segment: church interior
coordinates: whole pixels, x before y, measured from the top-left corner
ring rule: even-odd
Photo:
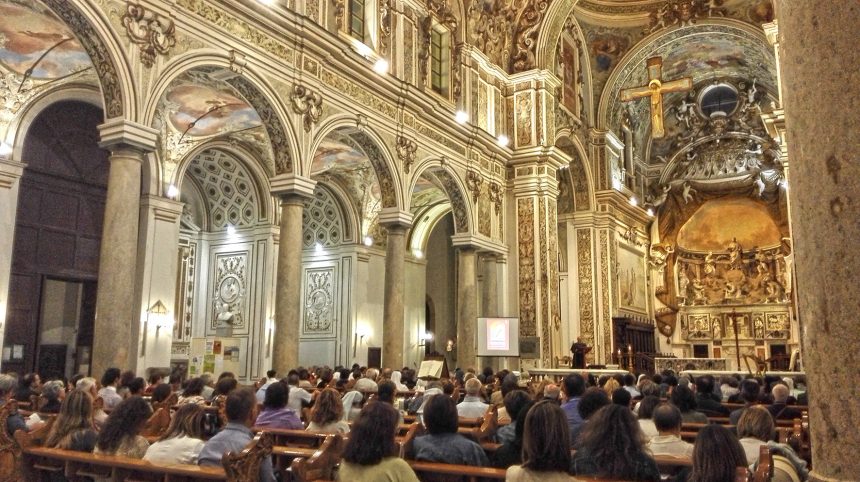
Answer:
[[[666,370],[801,373],[818,400],[809,412],[816,480],[852,480],[860,468],[850,453],[860,442],[851,422],[858,413],[856,382],[858,237],[858,56],[855,46],[860,8],[851,2],[743,0],[1,0],[0,7],[0,333],[3,373],[99,376],[108,367],[200,374],[232,369],[242,384],[299,366],[418,367],[427,355],[439,357],[450,367],[534,371],[572,367],[571,342],[586,344],[585,365],[651,373]],[[517,318],[519,357],[479,357],[477,318]]]

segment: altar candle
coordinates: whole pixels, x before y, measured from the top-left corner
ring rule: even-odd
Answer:
[[[628,345],[628,352],[631,353],[632,353],[632,345]]]
[[[620,348],[618,351],[618,357],[619,361],[621,360],[622,356],[622,351]]]

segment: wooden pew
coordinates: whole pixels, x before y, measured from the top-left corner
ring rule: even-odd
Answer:
[[[226,453],[222,456],[222,465],[227,476],[227,481],[250,481],[259,479],[259,469],[263,460],[271,455],[273,444],[273,437],[269,434],[265,432],[260,432],[254,438],[240,453],[236,454],[230,452]]]
[[[765,445],[760,446],[760,453],[758,465],[753,476],[753,482],[770,482],[774,474],[774,470],[771,449]]]
[[[293,478],[298,482],[308,482],[322,480],[332,480],[334,476],[334,470],[341,458],[345,445],[344,439],[340,434],[328,435],[323,443],[310,457],[304,458],[298,458],[293,461],[290,468]]]
[[[16,401],[10,400],[0,407],[0,480],[14,480],[15,474],[19,473],[22,460],[22,456],[20,447],[16,441],[8,435],[6,428],[9,416],[16,411],[18,406]]]
[[[289,446],[317,448],[321,446],[329,434],[325,433],[309,432],[304,430],[290,429],[273,429],[262,427],[253,427],[252,430],[256,432],[260,432],[264,431],[272,436],[274,441],[274,446]]]
[[[407,461],[422,482],[475,482],[497,480],[505,480],[506,469],[502,469],[451,464],[446,464],[438,463],[409,460]]]
[[[166,432],[169,427],[171,421],[171,417],[169,405],[165,406],[162,406],[155,411],[146,422],[140,434],[150,440],[155,437],[156,439]]]

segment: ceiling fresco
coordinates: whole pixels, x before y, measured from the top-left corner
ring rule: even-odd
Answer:
[[[425,171],[417,180],[412,191],[412,197],[410,207],[413,214],[417,214],[418,210],[423,210],[440,204],[450,202],[446,193],[441,187],[440,182],[433,173],[429,171]]]
[[[699,208],[680,229],[677,239],[678,245],[688,250],[703,252],[714,251],[721,252],[734,238],[746,250],[756,247],[772,247],[780,244],[782,236],[779,228],[764,205],[748,198],[726,198],[708,201]]]
[[[172,82],[164,97],[166,112],[172,128],[186,136],[205,137],[262,126],[260,118],[253,108],[236,94],[233,88],[225,82],[217,81],[206,76],[186,74]]]
[[[0,24],[0,62],[6,70],[23,76],[28,69],[33,68],[31,76],[34,80],[50,80],[60,78],[91,67],[91,61],[70,30],[46,8],[29,2],[0,3],[0,16],[3,20]]]

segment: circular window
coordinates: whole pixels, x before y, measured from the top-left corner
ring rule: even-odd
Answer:
[[[738,93],[735,87],[728,84],[719,83],[708,87],[703,90],[699,97],[699,107],[703,115],[708,118],[716,116],[729,116],[734,112],[738,105]]]

